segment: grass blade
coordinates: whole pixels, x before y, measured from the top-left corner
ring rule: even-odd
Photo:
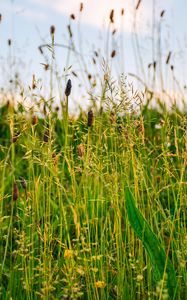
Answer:
[[[134,198],[129,188],[127,186],[125,190],[126,200],[126,207],[129,221],[131,225],[135,232],[135,233],[142,242],[147,252],[152,264],[154,271],[154,277],[156,281],[161,281],[164,277],[164,273],[167,273],[167,285],[169,294],[172,299],[175,298],[177,283],[175,271],[172,263],[170,259],[166,256],[165,252],[156,236],[145,219],[135,205]]]

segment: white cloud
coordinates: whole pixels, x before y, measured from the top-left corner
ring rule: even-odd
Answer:
[[[74,13],[76,17],[79,13],[80,2],[84,3],[84,8],[81,17],[81,22],[86,24],[100,28],[107,27],[109,20],[110,11],[113,9],[115,10],[114,18],[115,22],[114,27],[123,30],[127,32],[131,32],[132,30],[134,14],[134,1],[130,0],[84,0],[80,1],[74,0],[68,0],[68,2],[64,0],[34,0],[35,3],[43,5],[59,13],[62,13],[68,16],[73,13]],[[137,19],[138,29],[140,33],[147,33],[148,29],[146,25],[147,19],[151,17],[150,14],[150,1],[147,0],[141,4],[137,15]],[[125,10],[123,22],[122,24],[121,11],[122,7]]]

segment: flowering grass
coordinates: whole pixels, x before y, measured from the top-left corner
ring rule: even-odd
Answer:
[[[105,94],[102,110],[94,107],[88,112],[81,112],[75,119],[66,114],[65,122],[61,115],[52,109],[43,116],[35,116],[25,111],[18,111],[10,104],[2,107],[0,113],[0,255],[0,299],[115,299],[187,299],[186,261],[187,253],[186,206],[187,179],[186,170],[187,157],[186,112],[180,112],[178,108],[169,111],[164,107],[154,109],[143,103],[132,110],[122,92],[121,104],[117,107]],[[144,217],[172,264],[176,274],[177,288],[176,295],[172,295],[168,290],[167,279],[168,273],[164,272],[164,277],[155,281],[154,266],[146,249],[129,222],[126,207],[125,187],[129,187],[133,193],[137,208]]]

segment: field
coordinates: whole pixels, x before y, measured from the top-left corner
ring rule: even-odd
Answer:
[[[186,270],[187,250],[187,175],[186,171],[187,159],[187,113],[184,105],[181,110],[173,99],[172,107],[167,105],[148,88],[143,93],[133,90],[132,85],[128,85],[126,78],[121,77],[120,81],[114,81],[109,72],[103,75],[100,92],[99,101],[92,100],[89,109],[82,109],[75,115],[69,114],[69,103],[73,86],[70,78],[68,78],[59,107],[54,106],[54,102],[39,98],[36,106],[28,110],[20,103],[15,106],[15,99],[8,101],[4,98],[4,103],[0,109],[0,299],[5,300],[65,299],[106,300],[118,299],[125,300],[145,300],[187,299],[187,274]],[[37,87],[34,77],[31,89],[33,96]],[[51,27],[52,48],[54,44],[53,36],[55,28]]]

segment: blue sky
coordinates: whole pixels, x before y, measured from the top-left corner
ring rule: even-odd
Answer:
[[[52,24],[56,26],[55,42],[68,47],[69,43],[67,28],[70,23],[73,30],[73,36],[77,50],[83,57],[89,73],[95,72],[96,79],[103,71],[103,60],[106,56],[107,51],[109,57],[112,50],[115,49],[117,56],[113,59],[109,59],[109,65],[112,69],[115,77],[123,72],[128,75],[129,72],[137,75],[147,82],[151,80],[151,69],[148,73],[147,65],[154,60],[158,61],[161,56],[163,65],[170,50],[172,53],[170,63],[175,66],[175,73],[181,84],[180,88],[186,84],[187,72],[186,73],[187,35],[186,19],[187,9],[187,1],[183,0],[168,0],[162,1],[142,0],[138,10],[136,12],[139,49],[138,54],[141,54],[142,66],[139,59],[135,59],[137,54],[134,36],[133,22],[137,1],[127,0],[83,0],[84,8],[81,14],[79,13],[80,2],[76,0],[52,0],[0,0],[0,12],[2,15],[2,20],[0,26],[0,64],[2,71],[0,75],[0,86],[8,86],[10,77],[16,72],[20,73],[20,78],[24,84],[31,84],[32,74],[36,74],[37,79],[43,78],[43,85],[48,83],[49,75],[44,69],[43,64],[45,60],[38,50],[38,46],[44,43],[50,43],[51,39],[49,29]],[[89,92],[90,84],[84,74],[84,65],[76,55],[71,54],[64,48],[57,48],[55,54],[59,77],[63,78],[62,83],[62,87],[64,82],[64,75],[71,76],[71,70],[81,75],[79,79],[73,78],[75,85],[83,84]],[[168,65],[162,68],[165,87],[171,88],[170,81],[171,76]],[[96,66],[92,66],[92,59],[94,50],[100,51],[100,59]],[[111,9],[115,9],[114,18],[115,22],[109,29],[109,14]],[[158,47],[159,43],[158,36],[159,24],[161,24],[161,48]],[[116,28],[118,33],[108,39],[108,30],[111,32]],[[155,26],[153,31],[153,9],[155,4]],[[8,47],[7,42],[8,38],[12,40],[12,48]],[[51,54],[49,50],[44,50],[50,61]],[[71,21],[69,17],[74,12],[76,19]],[[160,11],[165,10],[164,16],[160,20]],[[70,70],[64,72],[64,68],[73,65]],[[124,8],[124,18],[121,17],[121,9]],[[133,77],[128,77],[129,82],[135,80]],[[160,78],[159,74],[160,70],[158,70],[158,78]]]

